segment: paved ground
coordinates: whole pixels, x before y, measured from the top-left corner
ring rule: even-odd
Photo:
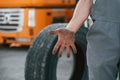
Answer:
[[[25,60],[27,53],[28,48],[24,47],[16,48],[12,48],[4,47],[0,46],[0,80],[24,80],[24,68]],[[58,64],[57,75],[57,80],[69,80],[70,74],[71,76],[73,66],[71,66],[73,63],[73,57],[69,58],[70,59],[66,58],[66,55],[65,55],[59,60]]]
[[[26,47],[13,48],[3,47],[0,46],[0,80],[24,80],[24,68],[25,60],[27,53],[28,48]],[[69,58],[66,58],[66,57],[65,53],[63,57],[62,55],[62,59],[61,57],[58,63],[57,74],[57,80],[69,80],[69,78],[72,72],[73,64],[73,57]]]
[[[27,54],[27,50],[28,48],[23,47],[25,48],[13,48],[1,47],[0,45],[0,80],[24,80],[24,68],[25,58]]]

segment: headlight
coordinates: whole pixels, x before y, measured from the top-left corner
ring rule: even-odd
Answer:
[[[28,14],[28,26],[31,27],[35,27],[35,9],[34,8],[30,8]]]

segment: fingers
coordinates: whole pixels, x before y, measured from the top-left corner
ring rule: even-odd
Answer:
[[[71,44],[71,48],[72,48],[74,54],[77,54],[77,50],[75,44]]]
[[[61,42],[57,42],[53,50],[53,54],[55,54],[58,50],[59,49],[58,57],[60,58],[62,56],[62,54],[65,48],[66,48],[66,55],[67,55],[67,57],[70,57],[70,46],[71,46],[72,50],[75,55],[77,53],[77,50],[75,46],[75,44],[72,44],[70,46],[66,46],[63,44],[61,45]],[[59,48],[60,48],[60,49]]]
[[[58,57],[61,57],[63,52],[65,48],[64,44],[62,45],[61,45],[58,55]]]
[[[61,30],[62,29],[58,29],[49,31],[47,31],[51,34],[58,34]]]
[[[59,28],[55,30],[47,31],[51,34],[57,34],[64,30],[63,28]]]
[[[70,46],[67,46],[66,49],[66,53],[67,57],[70,57]]]
[[[57,30],[52,30],[48,32],[51,34],[57,34]]]
[[[59,41],[57,41],[56,45],[55,45],[52,53],[55,54],[61,45],[61,42]]]

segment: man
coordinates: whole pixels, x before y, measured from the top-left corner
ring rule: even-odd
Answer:
[[[66,28],[63,28],[57,29],[54,31],[49,32],[52,34],[57,34],[58,36],[58,41],[55,46],[53,52],[54,55],[57,51],[59,49],[58,57],[61,57],[63,51],[66,47],[66,53],[69,58],[70,54],[70,49],[72,48],[74,53],[78,53],[77,52],[74,42],[75,37],[75,33],[77,32],[80,27],[88,17],[91,13],[91,16],[94,22],[92,26],[88,32],[87,37],[88,44],[87,47],[87,61],[89,76],[89,80],[116,80],[116,78],[120,68],[120,0],[96,0],[95,4],[93,4],[93,0],[80,0],[77,5],[74,12],[73,16],[71,20],[68,24]]]

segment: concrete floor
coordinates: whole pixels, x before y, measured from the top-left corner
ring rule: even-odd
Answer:
[[[25,48],[13,48],[1,47],[0,45],[0,80],[24,80],[24,70],[25,58],[27,54],[27,50],[28,48],[23,47]]]
[[[0,46],[0,80],[25,80],[24,77],[24,71],[25,65],[24,67],[25,61],[25,60],[27,53],[28,48],[24,47],[14,48],[4,47]],[[72,74],[73,66],[73,57],[69,58],[68,57],[67,59],[65,54],[61,57],[63,58],[60,58],[57,67],[58,65],[57,72],[57,80],[69,80],[70,75]]]
[[[24,71],[25,65],[24,67],[25,61],[25,60],[27,53],[28,48],[26,47],[13,48],[5,47],[0,46],[0,80],[25,80],[24,77]],[[58,63],[57,74],[57,80],[69,80],[69,78],[72,72],[73,68],[73,57],[67,58],[66,57],[65,53],[60,59]]]

